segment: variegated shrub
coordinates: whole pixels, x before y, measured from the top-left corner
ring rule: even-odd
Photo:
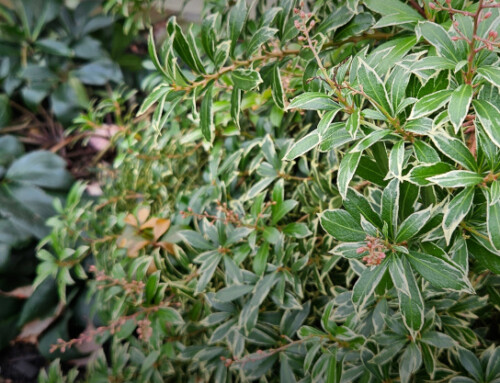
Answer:
[[[106,178],[105,200],[95,211],[94,250],[101,287],[98,301],[108,323],[120,323],[113,339],[112,369],[107,368],[104,353],[89,371],[90,382],[102,376],[119,375],[126,381],[243,382],[256,379],[262,382],[406,382],[414,381],[499,382],[500,372],[498,341],[500,250],[500,81],[499,54],[500,4],[494,0],[437,0],[255,1],[251,3],[208,1],[202,23],[182,29],[173,17],[167,24],[164,42],[149,40],[152,73],[144,82],[149,92],[138,112],[143,121],[121,138],[112,178]],[[142,290],[110,283],[108,277],[144,284]],[[121,244],[108,239],[112,233],[123,239]]]

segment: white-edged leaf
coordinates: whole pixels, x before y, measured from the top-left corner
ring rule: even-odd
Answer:
[[[436,131],[430,136],[433,142],[438,149],[449,158],[454,161],[455,161],[467,169],[472,170],[476,170],[477,168],[476,160],[466,145],[460,140],[456,138],[450,136],[443,131]]]
[[[464,84],[459,87],[453,91],[450,100],[448,107],[448,112],[450,121],[454,127],[456,134],[459,130],[466,116],[469,109],[472,98],[473,91],[471,85],[467,84]]]
[[[500,112],[498,108],[488,101],[484,100],[473,100],[473,104],[478,118],[482,126],[491,140],[500,148]]]
[[[317,130],[313,131],[292,145],[286,154],[285,157],[286,160],[292,160],[306,153],[315,147],[319,144],[320,140],[319,134]]]
[[[334,101],[331,97],[324,93],[316,92],[306,92],[292,99],[286,110],[293,109],[318,110],[340,110],[341,108],[339,104]]]
[[[488,233],[491,243],[494,247],[496,249],[500,251],[500,202],[497,202],[493,204],[488,204],[487,213],[487,221]]]
[[[500,69],[498,66],[484,65],[486,66],[481,66],[477,69],[477,73],[478,73],[493,85],[497,87],[500,87]]]
[[[434,92],[427,95],[418,100],[414,105],[411,113],[409,119],[414,119],[427,116],[445,105],[449,100],[453,91],[451,90],[439,90],[441,91]]]
[[[417,29],[420,35],[424,37],[427,41],[435,47],[439,55],[447,58],[457,63],[462,60],[457,49],[448,32],[440,25],[433,22],[426,21],[418,24]]]
[[[460,187],[475,186],[483,181],[483,177],[476,173],[470,171],[460,170],[456,170],[431,177],[428,178],[429,181],[438,185],[442,187],[451,188]]]
[[[365,62],[361,59],[359,59],[360,63],[357,73],[358,77],[358,81],[361,86],[363,90],[371,99],[375,101],[375,106],[378,108],[382,108],[386,113],[392,114],[392,108],[384,83],[377,73]]]
[[[382,264],[378,266],[371,267],[367,267],[363,272],[356,283],[353,288],[352,296],[352,300],[355,306],[362,308],[370,297],[375,289],[379,284],[387,269],[388,262],[382,262]]]
[[[445,238],[448,245],[452,235],[455,230],[460,223],[468,213],[472,205],[474,194],[475,187],[467,187],[458,194],[447,204],[445,208],[445,212],[442,225]]]
[[[457,291],[462,291],[470,293],[473,293],[474,291],[467,277],[461,269],[435,256],[410,250],[406,256],[415,270],[425,279],[431,283],[434,287]]]
[[[333,210],[327,210],[322,213],[320,217],[320,223],[324,230],[338,240],[345,242],[357,242],[365,240],[366,235],[359,222],[356,221],[347,211],[339,209],[335,209]]]
[[[351,151],[344,156],[341,161],[338,172],[337,180],[338,188],[342,198],[346,197],[348,187],[351,180],[355,173],[361,157],[362,152],[353,152]]]
[[[395,241],[398,243],[401,242],[406,241],[414,237],[424,226],[427,222],[431,216],[431,206],[426,209],[416,212],[407,217],[401,224],[397,233]]]

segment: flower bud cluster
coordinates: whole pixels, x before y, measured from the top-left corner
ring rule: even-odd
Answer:
[[[383,260],[384,260],[386,256],[385,252],[387,249],[380,239],[372,236],[366,236],[366,242],[367,240],[366,246],[359,247],[356,251],[358,254],[362,254],[368,252],[362,259],[366,264],[368,266],[375,266],[380,265]]]

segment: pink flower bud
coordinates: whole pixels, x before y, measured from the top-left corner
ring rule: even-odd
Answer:
[[[452,39],[452,41],[458,41],[459,39],[459,37],[458,36],[454,36],[450,39]]]
[[[451,0],[446,0],[446,2],[449,6],[451,4]]]
[[[492,12],[491,11],[487,12],[483,17],[483,20],[485,20],[489,18],[490,16],[491,18]]]
[[[492,31],[494,30],[490,31],[488,36],[494,40],[498,37],[498,32],[496,31]]]
[[[436,5],[435,4],[431,2],[430,4],[429,2],[429,7],[432,9],[436,9]]]

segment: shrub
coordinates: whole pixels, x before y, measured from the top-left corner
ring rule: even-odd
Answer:
[[[112,337],[110,353],[101,352],[88,371],[89,382],[111,377],[125,381],[203,381],[362,382],[419,381],[492,382],[499,377],[496,321],[498,317],[500,257],[500,111],[498,55],[499,3],[492,1],[403,2],[398,0],[295,3],[291,0],[281,0],[271,9],[259,0],[251,13],[241,0],[205,17],[200,27],[183,31],[172,17],[168,23],[166,40],[158,48],[150,37],[149,50],[156,72],[146,83],[156,85],[139,109],[140,122],[130,120],[118,141],[115,166],[101,171],[104,195],[85,224],[97,262],[94,268],[98,308],[106,325],[69,342],[60,340],[58,349],[83,342],[91,335],[103,341]]]

